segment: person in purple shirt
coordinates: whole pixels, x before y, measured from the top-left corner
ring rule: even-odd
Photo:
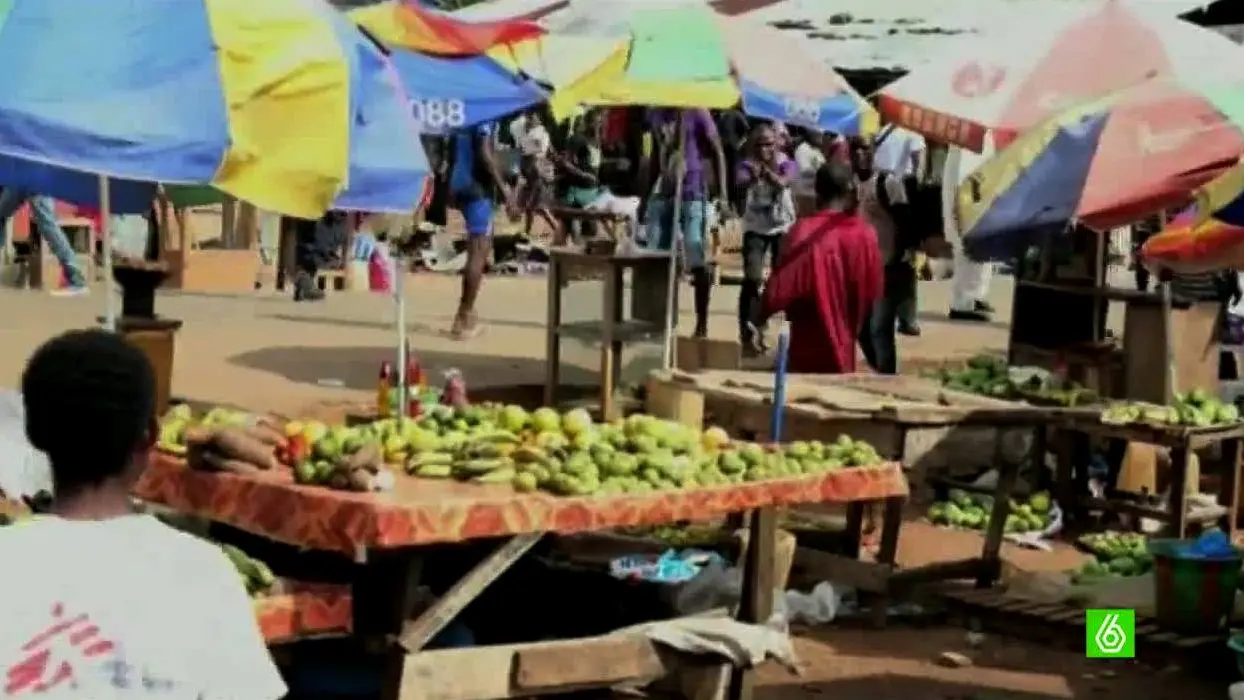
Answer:
[[[694,333],[696,337],[706,337],[712,275],[709,271],[705,245],[708,219],[708,168],[705,158],[710,156],[716,169],[716,187],[720,202],[727,202],[727,176],[724,151],[714,122],[707,109],[682,110],[656,109],[649,113],[649,125],[654,137],[654,156],[661,165],[656,188],[649,199],[645,214],[649,249],[672,249],[676,231],[681,236],[686,264],[692,274],[696,322]],[[681,197],[678,226],[673,220],[674,191],[678,169],[677,155],[679,142],[677,126],[682,123],[685,167]]]
[[[748,156],[736,167],[735,183],[743,198],[742,224],[744,233],[742,241],[743,279],[740,288],[738,315],[740,341],[745,355],[756,356],[764,352],[763,332],[752,325],[760,303],[760,290],[764,282],[766,257],[771,265],[776,265],[783,236],[795,220],[796,214],[791,188],[799,173],[797,164],[782,151],[778,135],[770,125],[760,125],[752,132]]]

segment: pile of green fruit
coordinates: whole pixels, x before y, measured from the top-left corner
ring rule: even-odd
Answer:
[[[227,544],[221,544],[220,547],[233,565],[242,579],[248,593],[253,596],[261,595],[269,592],[276,583],[276,578],[271,570],[265,563],[251,557],[237,547]]]
[[[882,461],[873,446],[842,436],[831,445],[807,440],[774,447],[732,440],[720,427],[703,430],[641,414],[607,424],[596,424],[585,410],[577,409],[562,413],[543,407],[530,413],[518,406],[485,405],[460,408],[437,407],[401,435],[408,450],[407,469],[412,475],[428,478],[453,478],[482,483],[508,483],[520,491],[541,490],[564,496],[636,493],[732,484],[828,472],[844,467],[875,465]]]
[[[393,474],[386,469],[382,444],[384,438],[369,427],[325,426],[321,424],[308,424],[304,427],[294,426],[300,429],[291,446],[294,478],[296,483],[362,492],[391,490],[395,484]]]
[[[1017,382],[1011,376],[1010,368],[1002,356],[982,354],[970,358],[962,368],[944,368],[938,372],[938,378],[943,386],[949,389],[1007,400],[1022,400],[1040,404],[1073,407],[1097,402],[1099,398],[1095,392],[1073,383],[1065,387],[1049,386],[1040,376],[1035,374],[1025,381]]]
[[[959,489],[951,489],[948,500],[936,502],[928,509],[927,517],[931,523],[969,529],[983,529],[987,527],[994,504],[992,496],[972,494]],[[1005,533],[1041,532],[1050,526],[1053,513],[1053,505],[1048,492],[1037,492],[1025,501],[1011,499],[1008,513],[1004,526]]]
[[[1004,399],[1013,398],[1017,390],[1009,375],[1009,368],[1004,358],[996,355],[982,354],[971,357],[962,368],[943,368],[938,375],[942,385],[949,389]]]
[[[1103,411],[1100,418],[1103,423],[1114,425],[1145,424],[1160,426],[1181,426],[1201,428],[1235,423],[1240,420],[1240,412],[1236,406],[1222,401],[1202,389],[1195,389],[1185,394],[1177,395],[1174,403],[1168,406],[1139,402],[1121,402],[1112,404]]]
[[[1147,539],[1142,533],[1107,531],[1102,533],[1087,534],[1079,538],[1078,543],[1093,554],[1095,559],[1088,562],[1072,574],[1072,582],[1076,584],[1090,584],[1111,576],[1138,576],[1146,573],[1152,569],[1152,558],[1147,549]]]

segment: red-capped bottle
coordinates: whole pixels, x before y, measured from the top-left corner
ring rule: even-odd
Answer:
[[[386,361],[381,364],[378,380],[376,399],[376,413],[379,418],[386,418],[391,416],[392,412],[392,408],[390,402],[390,394],[394,384],[394,371],[393,366],[390,362]]]
[[[461,408],[466,407],[469,403],[465,381],[460,371],[456,370],[450,370],[445,373],[446,381],[441,397],[442,404],[456,408]]]

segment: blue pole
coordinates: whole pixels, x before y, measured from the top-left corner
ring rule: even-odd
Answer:
[[[783,322],[779,331],[776,352],[775,378],[770,428],[770,442],[775,443],[781,442],[785,409],[788,358],[790,335],[790,327],[788,322]]]

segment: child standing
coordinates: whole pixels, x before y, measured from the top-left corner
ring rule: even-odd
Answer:
[[[548,157],[552,139],[539,113],[533,111],[527,118],[525,131],[520,138],[517,145],[520,153],[520,173],[523,180],[518,200],[524,216],[524,232],[527,237],[531,236],[534,217],[538,215],[555,235],[558,229],[558,224],[548,207],[550,187],[553,181],[553,167]]]

